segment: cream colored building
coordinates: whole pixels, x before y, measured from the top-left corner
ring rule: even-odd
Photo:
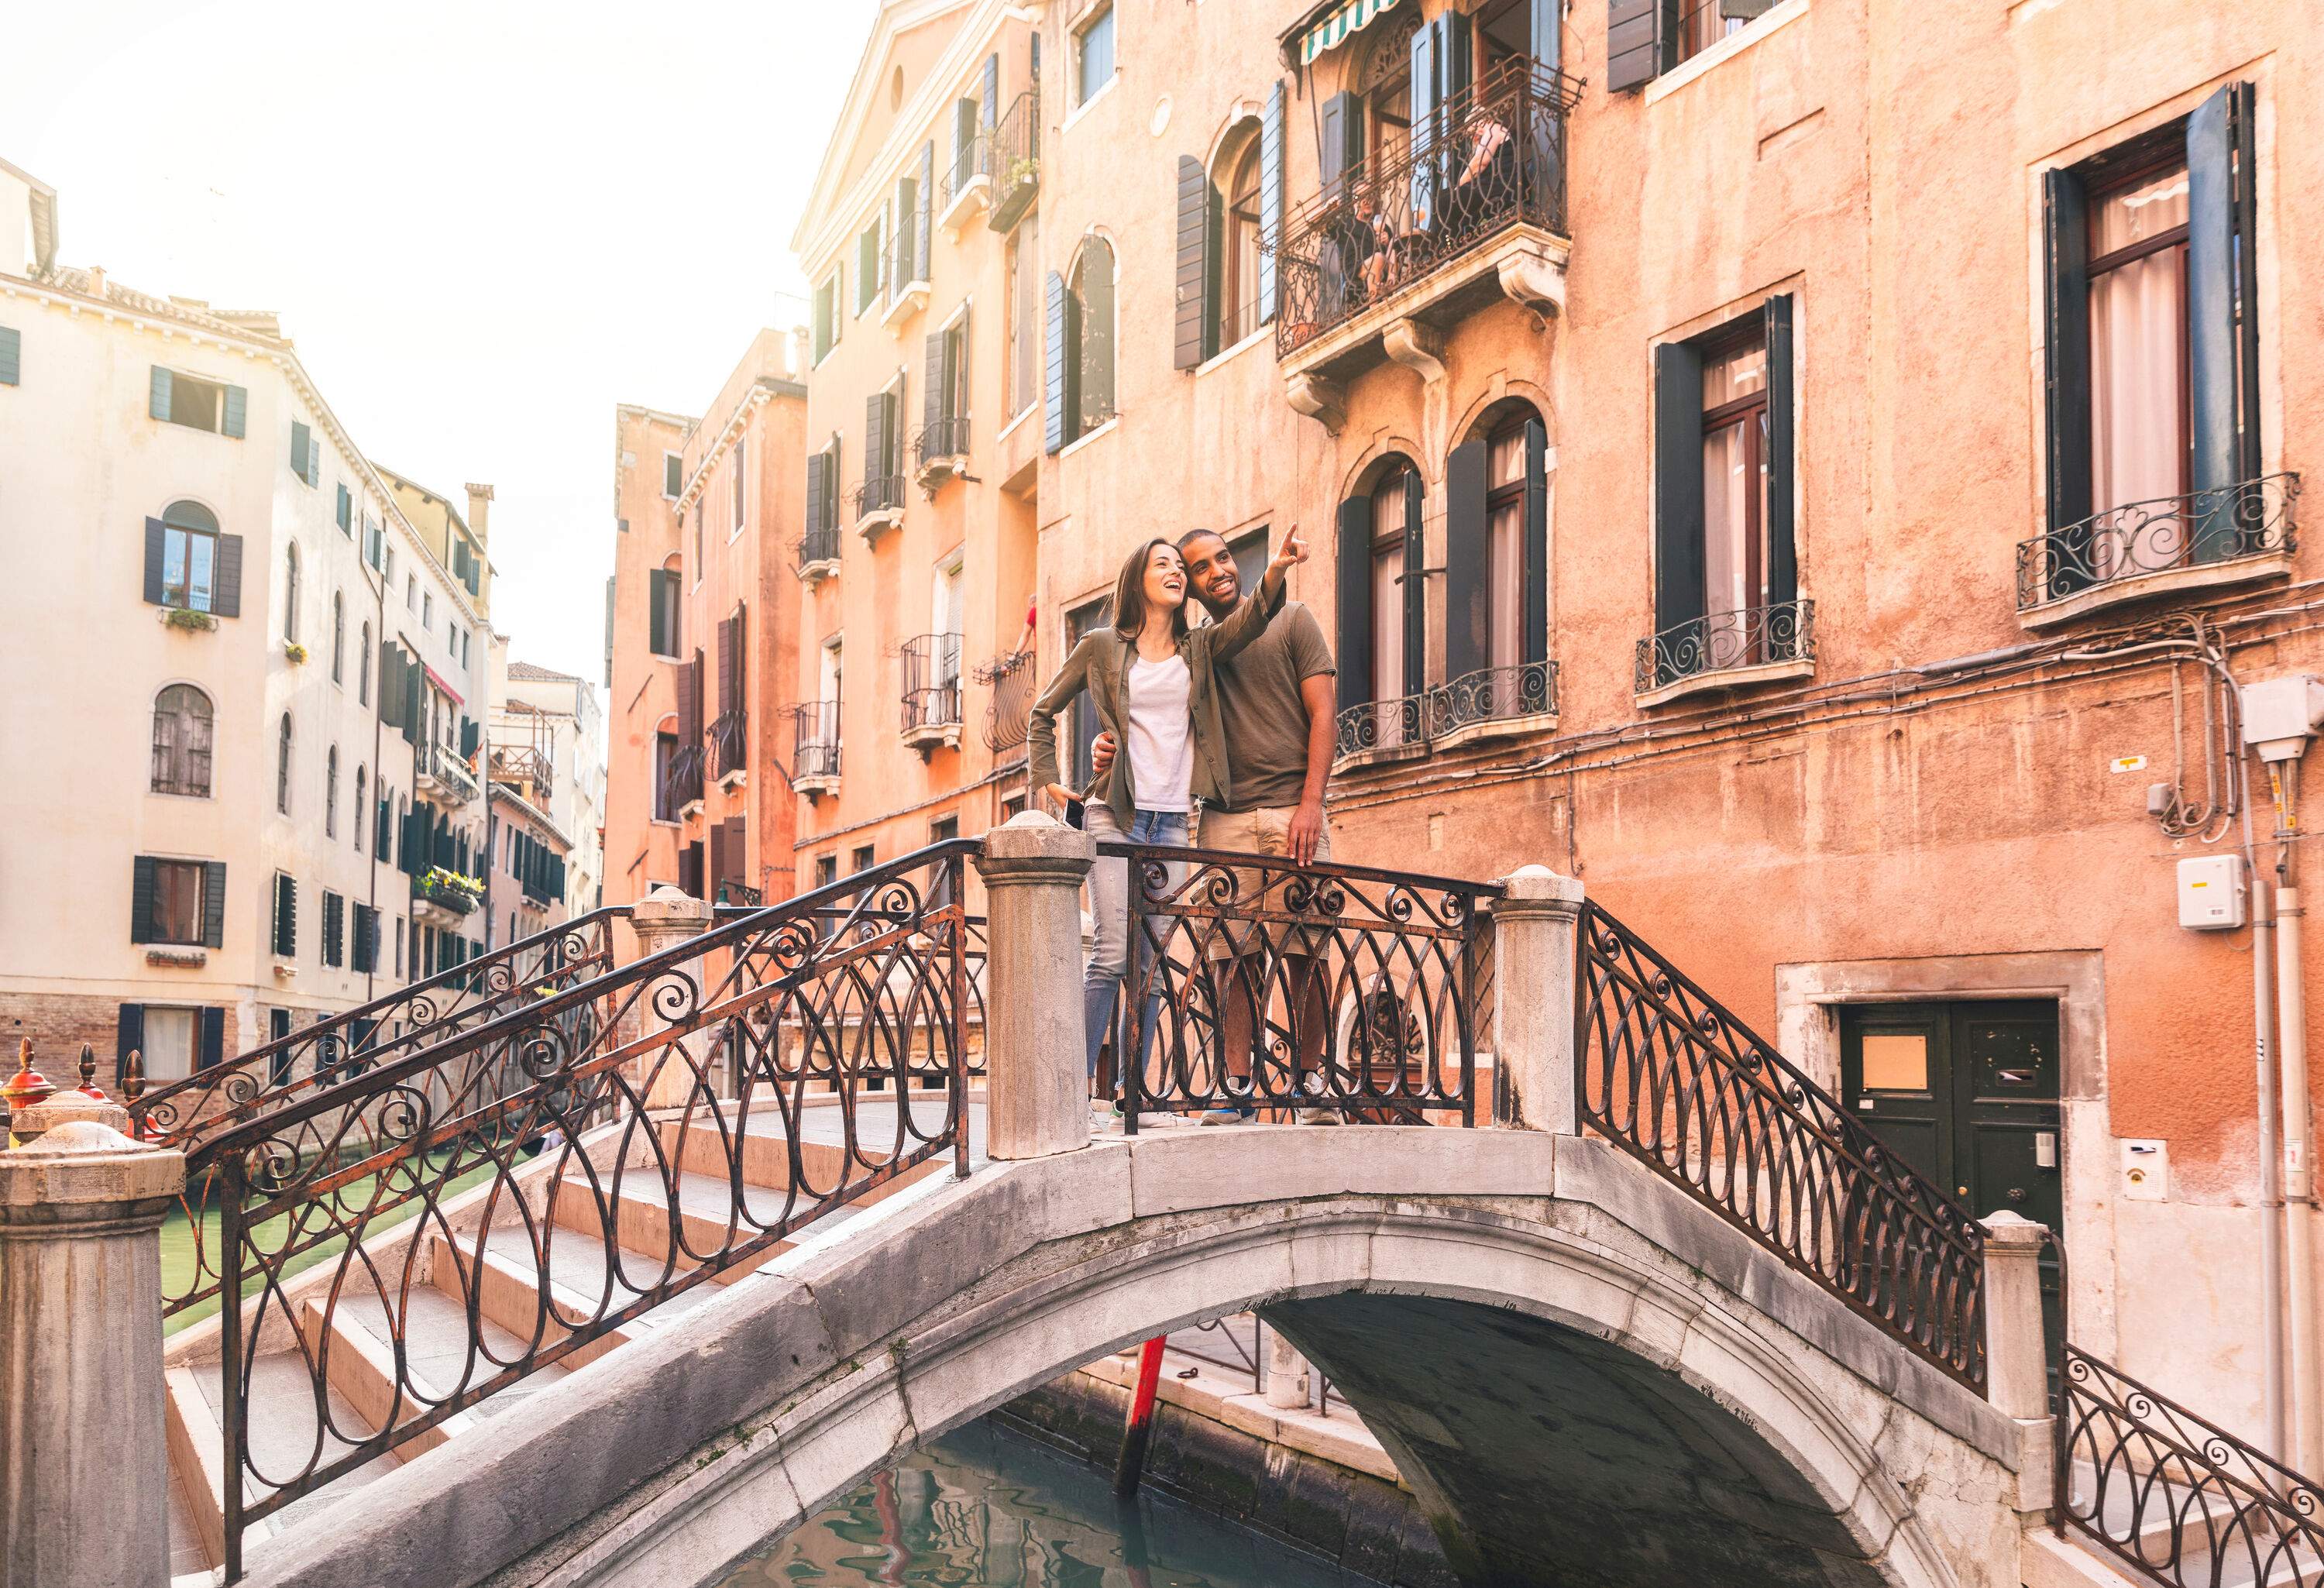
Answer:
[[[483,921],[429,869],[474,870],[484,830],[481,787],[462,757],[484,697],[484,618],[465,582],[450,576],[315,386],[274,315],[152,295],[55,262],[56,195],[3,166],[0,172],[0,625],[14,685],[1,719],[14,765],[0,791],[0,1033],[32,1038],[51,1076],[69,1074],[82,1042],[94,1046],[108,1086],[118,1057],[138,1048],[155,1079],[240,1051],[479,951]]]
[[[569,919],[595,909],[602,899],[605,762],[603,718],[594,688],[580,678],[523,661],[508,660],[504,642],[495,637],[489,737],[492,780],[515,788],[563,841],[563,888],[551,919]],[[499,928],[488,938],[495,944],[506,942],[507,909],[498,909]]]

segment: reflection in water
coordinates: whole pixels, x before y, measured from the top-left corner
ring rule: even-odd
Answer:
[[[927,1584],[952,1588],[1373,1588],[1370,1582],[1221,1519],[1148,1492],[1133,1506],[1114,1500],[1105,1474],[986,1420],[958,1430],[867,1482],[719,1579],[717,1588],[791,1588],[795,1583],[857,1588],[878,1584]]]

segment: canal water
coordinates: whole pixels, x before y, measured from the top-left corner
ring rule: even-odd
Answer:
[[[1376,1588],[1375,1584],[1264,1537],[1149,1491],[1130,1505],[1113,1500],[1109,1475],[989,1420],[971,1425],[901,1460],[789,1533],[773,1540],[718,1581],[717,1588],[870,1588],[890,1584],[924,1584],[954,1588]]]

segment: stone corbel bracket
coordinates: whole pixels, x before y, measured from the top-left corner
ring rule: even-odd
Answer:
[[[1390,321],[1382,328],[1382,346],[1390,359],[1418,373],[1431,385],[1443,380],[1447,372],[1443,361],[1444,339],[1441,332],[1413,319],[1406,318]]]
[[[1313,373],[1296,373],[1286,377],[1286,399],[1295,410],[1321,422],[1330,435],[1337,435],[1346,420],[1344,391],[1339,383]]]
[[[1504,255],[1497,263],[1497,277],[1503,291],[1513,301],[1545,316],[1562,315],[1565,299],[1565,278],[1569,250],[1560,243],[1530,243]]]

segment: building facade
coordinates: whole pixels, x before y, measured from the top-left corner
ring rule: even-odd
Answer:
[[[2308,1116],[2266,1103],[2254,1064],[2252,934],[2181,926],[2179,862],[2237,854],[2248,813],[2260,872],[2297,881],[2301,796],[2281,771],[2283,845],[2265,775],[2238,752],[2227,687],[2324,669],[2308,616],[2317,568],[2293,531],[2324,397],[2300,349],[2320,309],[2311,273],[2323,17],[2282,4],[1997,5],[1949,15],[1940,71],[1918,14],[1804,0],[1161,5],[1065,0],[1027,8],[902,0],[882,7],[796,242],[816,294],[805,534],[835,552],[803,603],[798,674],[836,702],[826,778],[805,788],[797,844],[809,881],[995,821],[1023,797],[979,730],[1018,740],[1026,695],[1004,660],[1032,605],[1034,682],[1102,614],[1119,560],[1145,536],[1213,527],[1249,561],[1296,522],[1316,552],[1293,583],[1334,638],[1342,719],[1329,813],[1340,858],[1481,877],[1535,861],[1573,873],[1974,1208],[2012,1206],[2064,1228],[2075,1337],[2236,1427],[2265,1432],[2267,1145]],[[958,578],[962,665],[915,670],[922,596]],[[1033,132],[1012,142],[997,126],[1028,92]]]
[[[594,687],[580,678],[530,663],[507,660],[504,643],[495,638],[493,705],[488,734],[493,780],[512,784],[544,815],[566,844],[561,919],[588,912],[601,902],[605,768],[603,720]]]
[[[0,1023],[32,1039],[54,1076],[90,1043],[106,1085],[133,1049],[156,1081],[248,1048],[476,951],[482,923],[430,902],[429,872],[481,850],[484,815],[474,771],[456,764],[464,703],[481,697],[481,613],[433,553],[314,385],[274,315],[148,294],[54,261],[57,199],[27,180],[37,214],[0,218],[0,232],[42,239],[45,255],[0,255],[0,624],[28,673],[7,717],[10,740],[40,775],[9,779],[0,846]]]

